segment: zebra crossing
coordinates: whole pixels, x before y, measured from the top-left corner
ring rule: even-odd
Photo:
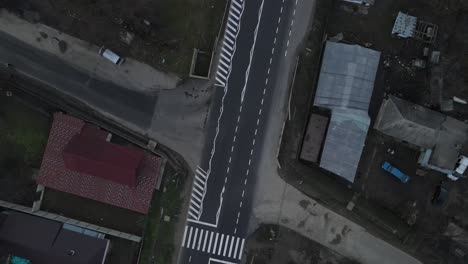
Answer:
[[[189,226],[185,226],[184,234],[183,237],[182,246],[186,248],[203,252],[214,255],[241,260],[245,241],[245,239],[238,237],[230,235],[220,233],[195,227]]]
[[[199,221],[202,211],[203,200],[205,192],[207,180],[207,172],[202,169],[199,166],[196,170],[194,183],[192,189],[191,197],[190,202],[188,214],[190,219]]]
[[[222,46],[221,54],[216,74],[216,81],[215,85],[225,87],[231,70],[232,62],[232,58],[234,54],[236,47],[236,41],[238,33],[240,29],[240,21],[242,14],[244,10],[244,0],[232,0],[229,11],[228,18],[225,30]]]

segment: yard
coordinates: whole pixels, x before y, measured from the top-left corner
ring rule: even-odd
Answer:
[[[11,0],[0,0],[0,6],[11,10],[34,22],[40,22],[76,37],[97,45],[103,45],[126,57],[131,57],[152,66],[166,71],[173,72],[182,77],[187,77],[189,72],[193,49],[197,48],[204,52],[212,52],[226,4],[226,0],[127,0],[88,0],[84,1],[62,0],[27,0],[23,1]],[[134,38],[129,45],[121,40],[121,36],[128,36],[127,31]]]
[[[163,264],[173,262],[175,248],[174,239],[176,225],[182,204],[182,199],[180,196],[180,190],[184,187],[185,176],[170,166],[166,166],[163,182],[161,187],[162,191],[154,194],[152,205],[146,221],[146,225],[142,251],[140,257],[140,264],[150,264],[154,263]]]
[[[328,207],[364,226],[370,232],[415,255],[426,263],[466,263],[467,251],[452,238],[444,235],[449,224],[464,227],[468,226],[467,197],[468,184],[465,179],[455,182],[449,182],[445,185],[449,191],[447,202],[442,207],[432,203],[433,196],[445,175],[430,171],[417,175],[419,150],[380,134],[372,129],[376,117],[383,99],[388,94],[440,111],[439,105],[434,102],[434,91],[430,90],[430,68],[419,69],[412,66],[414,59],[423,58],[423,48],[442,52],[439,66],[442,70],[444,81],[441,97],[444,101],[453,97],[468,98],[468,84],[466,80],[466,29],[468,11],[462,1],[430,1],[380,0],[368,9],[338,1],[318,1],[315,20],[305,49],[301,55],[291,100],[291,120],[286,122],[279,159],[281,165],[280,174],[290,183]],[[364,150],[354,183],[346,183],[334,175],[321,169],[315,164],[308,164],[297,160],[310,111],[319,69],[323,36],[331,37],[343,34],[343,43],[362,45],[381,52],[381,60],[374,87],[369,113],[372,121]],[[437,25],[439,29],[436,41],[432,44],[425,44],[416,40],[394,38],[391,33],[394,21],[399,11],[405,12]],[[409,183],[403,184],[380,168],[383,161],[388,161],[412,177]],[[463,121],[468,120],[468,106],[455,103],[454,111],[445,113]],[[350,201],[354,201],[354,210],[345,209]]]
[[[46,188],[41,208],[41,210],[51,212],[82,221],[128,233],[139,236],[142,236],[145,218],[145,215],[125,209],[113,206],[89,199],[58,191],[52,189]]]
[[[48,136],[50,121],[48,116],[33,109],[19,100],[18,98],[5,96],[5,92],[0,89],[0,135],[0,176],[0,199],[27,206],[31,206],[34,199],[36,185],[33,179],[34,175],[40,167],[42,156]]]

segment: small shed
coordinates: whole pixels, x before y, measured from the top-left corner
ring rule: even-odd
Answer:
[[[300,155],[300,158],[303,160],[316,163],[319,159],[320,154],[329,122],[329,117],[318,113],[312,113],[309,119]]]
[[[392,31],[392,35],[395,35],[402,38],[410,38],[414,36],[415,34],[416,29],[417,25],[417,21],[418,21],[416,17],[408,15],[402,12],[399,12],[395,21]]]

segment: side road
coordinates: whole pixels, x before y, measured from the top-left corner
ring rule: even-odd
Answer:
[[[60,32],[42,24],[32,24],[14,15],[3,9],[0,9],[0,31],[10,35],[27,44],[42,51],[52,54],[74,67],[88,73],[92,76],[105,81],[109,81],[128,89],[145,92],[152,92],[160,90],[175,88],[180,80],[178,77],[157,70],[147,65],[129,58],[120,66],[115,65],[101,57],[98,53],[99,47]]]
[[[203,133],[213,87],[209,81],[193,79],[182,82],[177,78],[158,71],[146,65],[130,59],[124,64],[117,66],[99,56],[97,47],[61,33],[49,27],[39,24],[32,24],[13,15],[4,10],[0,10],[0,63],[11,63],[13,73],[20,74],[45,84],[43,94],[56,93],[71,103],[86,105],[93,112],[131,131],[155,141],[182,155],[192,169],[198,161],[199,153],[203,145]]]

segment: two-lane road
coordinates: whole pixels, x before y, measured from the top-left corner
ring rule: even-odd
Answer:
[[[103,112],[111,114],[123,120],[127,120],[133,125],[146,129],[150,127],[154,109],[157,102],[158,96],[144,94],[126,89],[107,81],[100,80],[99,78],[65,63],[59,58],[53,55],[40,51],[33,47],[5,33],[0,32],[0,63],[8,63],[12,64],[15,73],[24,75],[45,84],[51,90],[43,91],[38,91],[46,94],[50,92],[57,92],[75,98],[93,108],[94,109],[98,108]]]
[[[272,107],[272,98],[280,64],[287,54],[296,12],[297,0],[233,0],[230,7],[216,79],[216,89],[209,124],[204,155],[195,176],[188,214],[187,224],[184,231],[182,242],[183,250],[179,258],[179,263],[239,263],[243,256],[245,240],[251,212],[251,203],[256,181],[256,176],[268,115]]]

